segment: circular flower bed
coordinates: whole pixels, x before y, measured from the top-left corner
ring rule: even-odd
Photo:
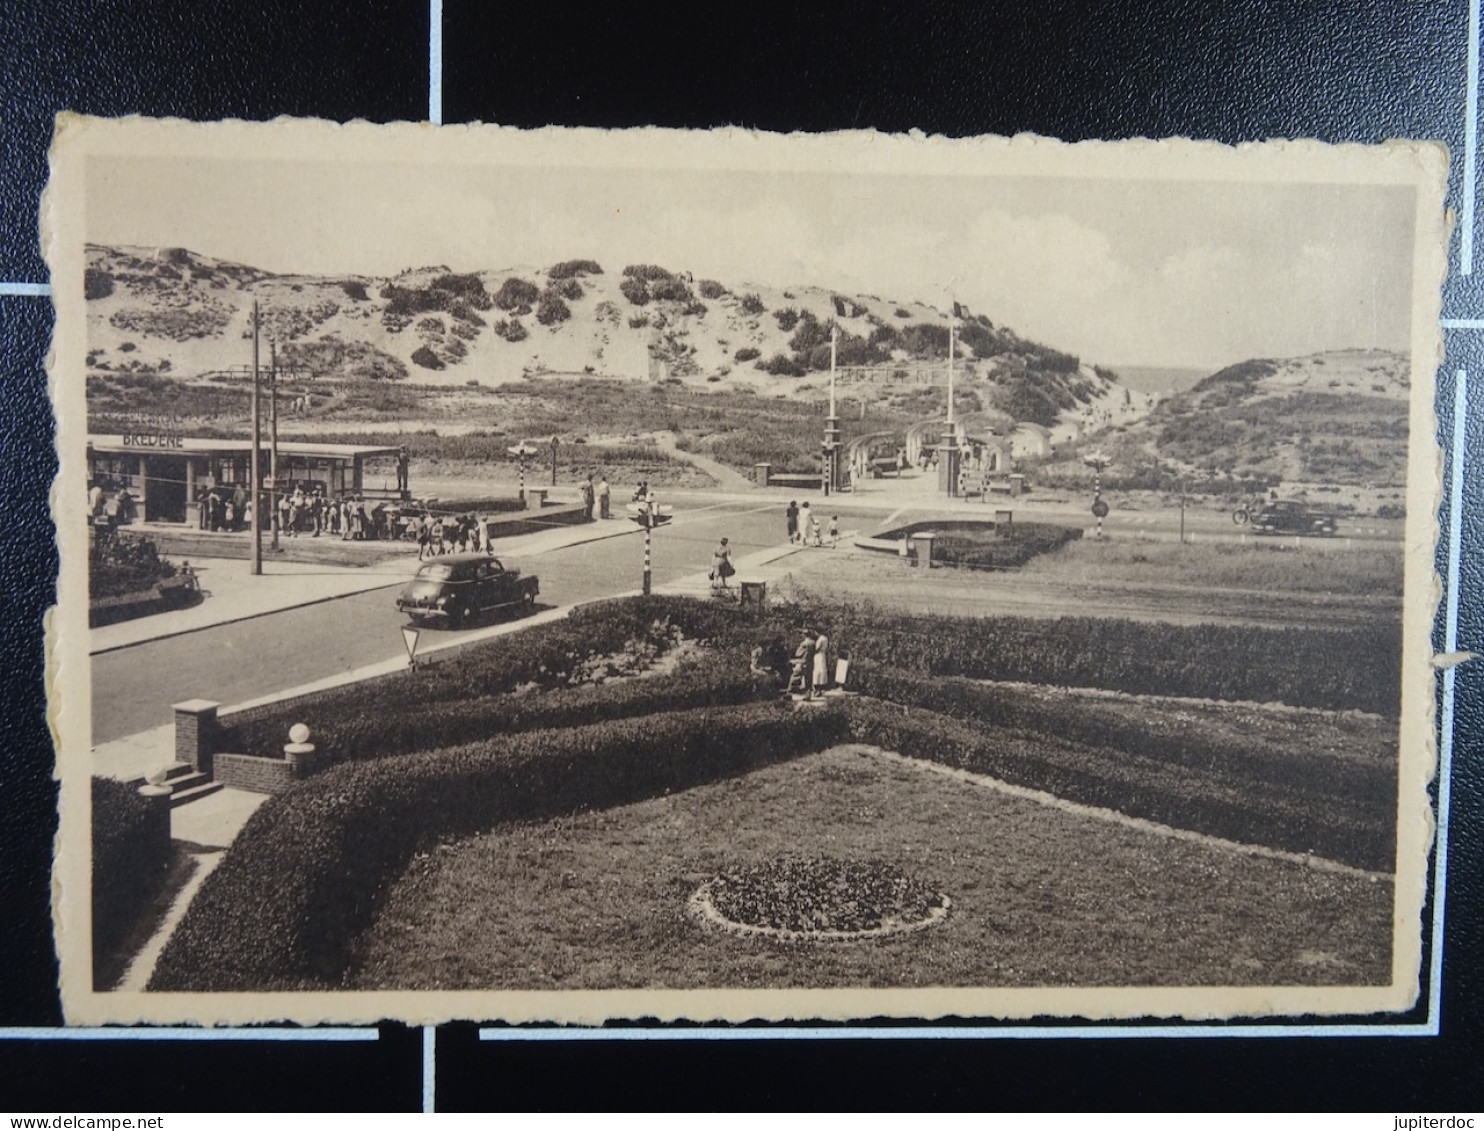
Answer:
[[[785,858],[718,874],[691,896],[691,907],[704,921],[735,933],[764,935],[787,941],[802,940],[847,941],[917,930],[936,924],[946,918],[950,905],[949,898],[888,864],[812,857]]]

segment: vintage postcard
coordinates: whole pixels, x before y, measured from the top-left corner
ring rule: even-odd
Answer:
[[[1417,1002],[1434,764],[1433,569],[1440,464],[1433,417],[1447,157],[1439,145],[1103,143],[840,134],[831,136],[62,118],[43,215],[57,317],[50,373],[62,463],[53,498],[63,564],[50,634],[51,699],[62,791],[55,916],[69,1022],[782,1020],[1379,1016]]]

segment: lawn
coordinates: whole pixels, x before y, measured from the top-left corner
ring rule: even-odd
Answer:
[[[1301,593],[1329,593],[1368,597],[1401,597],[1404,557],[1403,549],[1380,543],[1372,550],[1345,550],[1315,539],[1299,547],[1259,542],[1217,544],[1083,538],[1032,560],[1023,572],[1039,579],[1077,583],[1157,582],[1172,585]]]
[[[821,753],[642,802],[543,821],[498,826],[479,835],[446,840],[417,855],[393,884],[382,910],[360,940],[353,987],[363,989],[519,989],[861,986],[1165,986],[1386,984],[1390,977],[1392,886],[1387,877],[1251,853],[1228,843],[1139,825],[1113,814],[1094,815],[1053,799],[1018,796],[859,746],[837,746]],[[702,924],[686,907],[692,892],[719,871],[768,861],[781,854],[884,862],[948,895],[953,907],[943,924],[912,934],[852,943],[784,942],[732,935]]]

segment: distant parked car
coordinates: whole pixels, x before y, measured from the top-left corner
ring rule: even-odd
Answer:
[[[519,569],[504,567],[500,561],[483,553],[462,553],[443,556],[423,563],[414,578],[404,587],[396,602],[397,608],[417,623],[457,628],[476,616],[501,608],[531,606],[540,592],[537,576],[522,576]]]
[[[1335,514],[1315,509],[1296,501],[1279,501],[1266,506],[1251,519],[1253,533],[1333,536],[1337,533],[1337,521]]]

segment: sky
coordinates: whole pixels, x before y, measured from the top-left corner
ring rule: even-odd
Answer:
[[[1288,357],[1341,348],[1409,348],[1414,190],[1351,185],[826,172],[440,165],[379,161],[150,157],[92,157],[88,164],[87,229],[90,243],[179,247],[281,273],[385,275],[440,263],[456,271],[546,266],[567,258],[594,258],[609,272],[640,261],[719,280],[729,287],[807,285],[945,307],[954,300],[1030,338],[1101,364],[1214,368],[1252,357]]]

